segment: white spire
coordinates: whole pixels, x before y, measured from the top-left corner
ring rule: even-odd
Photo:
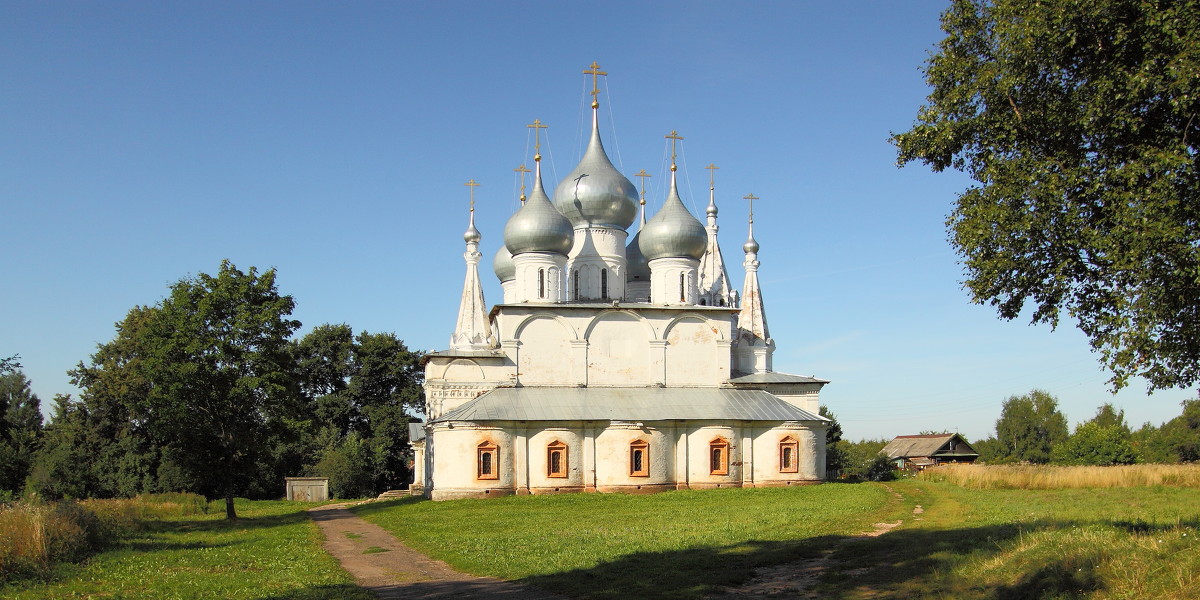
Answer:
[[[714,178],[715,170],[720,168],[711,163],[706,169],[710,170],[710,196],[708,206],[706,210],[707,218],[707,247],[704,255],[701,260],[699,272],[699,287],[700,297],[703,304],[714,306],[733,306],[728,279],[728,275],[718,242],[717,235],[719,229],[716,222],[718,212],[715,202],[715,191]]]
[[[455,330],[452,336],[450,345],[452,350],[484,350],[490,348],[492,341],[492,333],[478,270],[478,265],[482,256],[478,249],[481,236],[474,223],[474,190],[479,184],[472,180],[464,185],[471,186],[471,201],[469,227],[464,234],[466,249],[464,256],[467,267],[463,290]]]
[[[738,317],[738,326],[734,350],[737,370],[746,373],[768,372],[772,370],[772,357],[775,344],[768,331],[761,291],[757,275],[759,264],[757,257],[759,246],[753,235],[753,200],[758,199],[751,193],[744,198],[750,201],[749,222],[749,233],[747,241],[743,246],[745,257],[743,264],[746,273],[743,290],[741,310]]]

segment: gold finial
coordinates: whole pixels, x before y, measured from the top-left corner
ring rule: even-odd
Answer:
[[[676,142],[684,139],[683,137],[679,136],[675,130],[672,130],[669,134],[663,137],[672,140],[672,153],[671,157],[672,161],[670,170],[673,172],[676,171]]]
[[[747,199],[749,202],[749,221],[752,225],[753,221],[753,201],[759,199],[759,198],[751,193],[743,197],[743,199]]]
[[[715,170],[720,169],[715,164],[711,163],[707,167],[706,165],[706,169],[710,170],[710,191],[714,189],[714,180]]]
[[[600,66],[595,60],[588,69],[583,71],[584,74],[591,74],[593,77],[593,89],[591,92],[593,99],[591,107],[594,109],[598,108],[598,96],[599,92],[598,85],[598,76],[602,75],[607,76],[607,72],[601,71]]]
[[[525,181],[525,174],[531,172],[523,163],[517,168],[513,171],[521,173],[521,189],[520,200],[523,205],[526,200],[526,196],[525,192],[526,188]]]
[[[645,178],[653,176],[646,172],[644,168],[638,172],[634,175],[641,178],[641,196],[640,203],[643,207],[646,204],[645,199]]]
[[[467,182],[463,185],[471,187],[470,194],[470,210],[473,214],[475,205],[474,194],[474,188],[482,185],[478,183],[472,179]]]
[[[535,119],[533,123],[526,126],[529,128],[533,128],[535,131],[535,156],[534,158],[535,162],[540,162],[541,157],[540,152],[540,129],[549,127],[538,120],[540,119]]]

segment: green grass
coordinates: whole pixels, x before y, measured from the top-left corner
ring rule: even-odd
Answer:
[[[363,505],[352,510],[389,530],[415,548],[469,572],[525,582],[553,591],[583,598],[634,598],[693,597],[748,578],[755,567],[815,556],[839,538],[871,528],[872,523],[901,514],[904,509],[881,485],[829,484],[809,487],[668,492],[649,496],[613,494],[581,494],[435,502],[410,499]]]
[[[242,519],[226,522],[222,511],[148,522],[146,528],[118,542],[113,548],[94,556],[82,564],[57,565],[45,581],[19,581],[0,586],[0,597],[11,600],[92,598],[135,599],[179,599],[202,598],[243,599],[338,599],[371,600],[373,596],[352,584],[352,580],[321,547],[321,534],[305,512],[308,504],[280,501],[238,501],[237,510]]]

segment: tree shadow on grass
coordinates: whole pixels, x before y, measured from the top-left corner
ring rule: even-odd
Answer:
[[[1014,584],[988,587],[979,582],[953,583],[953,589],[936,589],[930,586],[963,555],[971,553],[997,554],[1004,543],[1032,530],[1071,527],[1073,523],[1041,522],[943,530],[901,529],[876,538],[826,536],[786,542],[757,541],[668,552],[636,553],[590,568],[527,578],[520,582],[573,598],[668,598],[739,597],[727,589],[750,581],[756,568],[790,564],[799,572],[829,550],[833,550],[809,592],[820,598],[872,597],[877,598],[945,597],[965,596],[1001,600],[1047,597],[1080,598],[1106,587],[1093,568],[1100,562],[1099,550],[1042,565],[1038,570],[1020,575]]]

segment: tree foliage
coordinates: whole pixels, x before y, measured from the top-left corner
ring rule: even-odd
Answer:
[[[1052,450],[1051,455],[1052,461],[1059,464],[1104,466],[1122,464],[1132,464],[1137,462],[1137,455],[1128,438],[1128,432],[1115,425],[1102,425],[1094,421],[1081,423],[1070,437],[1056,445]]]
[[[918,159],[938,171],[951,167],[966,172],[979,183],[961,194],[947,222],[950,239],[964,261],[968,287],[975,302],[992,304],[1004,319],[1015,319],[1029,307],[1032,321],[1056,326],[1064,312],[1074,318],[1110,372],[1113,389],[1124,387],[1131,376],[1145,376],[1151,390],[1189,386],[1200,381],[1200,4],[1195,0],[1065,0],[1047,3],[1030,0],[954,0],[941,19],[946,36],[924,70],[933,90],[911,131],[893,135],[901,165]]]
[[[0,375],[0,491],[19,493],[23,488],[31,469],[33,457],[40,444],[43,426],[39,398],[31,391],[30,382],[22,371],[14,370]]]
[[[1066,418],[1058,409],[1057,400],[1045,391],[1034,390],[1023,396],[1013,396],[1004,402],[1001,415],[996,424],[997,456],[1001,462],[1027,461],[1033,463],[1049,463],[1054,445],[1068,439],[1068,428]]]
[[[845,451],[840,443],[842,439],[843,430],[834,413],[826,405],[819,405],[819,415],[831,420],[826,429],[826,478],[835,479],[840,477],[846,465]]]

